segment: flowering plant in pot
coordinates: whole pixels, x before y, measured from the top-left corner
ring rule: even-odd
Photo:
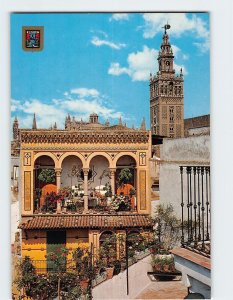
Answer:
[[[155,231],[154,248],[155,252],[152,256],[152,265],[155,272],[170,273],[175,272],[175,268],[173,256],[170,254],[170,250],[180,242],[180,238],[181,224],[180,220],[175,215],[172,205],[171,204],[166,206],[162,205],[157,205],[156,213],[154,218],[154,222],[156,227]]]
[[[129,211],[131,208],[129,201],[129,197],[127,196],[121,195],[117,195],[112,199],[111,206],[115,211]]]
[[[112,278],[114,270],[114,264],[116,260],[117,256],[116,249],[116,236],[113,236],[106,238],[102,243],[99,249],[99,257],[103,262],[107,272],[107,276],[108,278]]]
[[[60,195],[54,192],[51,192],[46,195],[44,204],[42,208],[42,211],[50,212],[54,212],[56,210],[57,206],[58,201],[59,202],[62,202],[64,198]]]
[[[72,256],[76,266],[75,269],[78,276],[80,280],[80,285],[83,292],[87,292],[87,291],[92,280],[94,279],[95,275],[95,270],[92,265],[91,258],[91,254],[88,249],[83,249],[79,247],[73,252]]]

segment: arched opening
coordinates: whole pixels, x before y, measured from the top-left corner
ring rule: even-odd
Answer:
[[[62,200],[59,208],[61,211],[68,212],[82,212],[84,204],[84,198],[83,200],[84,192],[84,186],[83,165],[81,160],[78,156],[74,155],[69,155],[63,159],[61,166],[61,183],[60,187],[59,194]]]
[[[45,200],[46,195],[53,192],[56,192],[56,184],[55,165],[54,161],[51,157],[46,155],[42,155],[35,160],[34,165],[34,211],[39,211],[44,206]]]
[[[91,196],[94,192],[95,193],[99,194],[99,196],[105,196],[106,193],[110,186],[110,181],[109,162],[106,157],[99,155],[97,155],[91,159],[89,166],[90,172],[89,170],[90,176],[89,180],[88,178],[89,184],[89,193]]]
[[[116,178],[117,194],[123,194],[127,196],[131,196],[131,194],[132,190],[136,191],[136,163],[135,159],[129,155],[123,155],[117,160],[116,167]]]
[[[117,258],[117,241],[116,234],[111,231],[105,231],[100,235],[99,244],[99,257],[104,263],[107,267],[113,266],[113,265]]]
[[[74,155],[70,155],[65,158],[62,162],[61,169],[62,167],[61,174],[61,188],[65,188],[68,187],[74,190],[80,191],[83,190],[83,175],[82,166],[83,168],[82,162],[80,158]]]

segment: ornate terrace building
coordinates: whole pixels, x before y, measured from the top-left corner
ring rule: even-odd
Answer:
[[[91,114],[89,122],[77,121],[68,115],[65,121],[65,130],[57,129],[56,123],[51,129],[38,129],[35,116],[34,116],[32,129],[19,129],[19,124],[16,119],[13,125],[14,140],[12,145],[20,145],[21,211],[22,247],[22,256],[29,256],[34,261],[46,261],[46,255],[57,245],[65,245],[70,249],[74,249],[81,243],[92,244],[95,254],[104,237],[114,234],[125,234],[126,230],[133,233],[147,232],[151,227],[149,215],[151,211],[150,188],[150,177],[149,160],[151,156],[151,132],[146,130],[144,120],[139,129],[132,129],[122,125],[121,118],[118,125],[111,126],[108,122],[101,124],[97,114]],[[106,190],[113,195],[124,193],[128,201],[127,208],[114,210],[111,206],[111,195],[107,195]],[[129,188],[123,191],[118,185],[118,178],[122,169],[127,169],[131,172],[130,181],[125,185]],[[55,171],[55,177],[48,182],[42,182],[41,173],[45,170]],[[58,193],[63,190],[63,199],[55,203],[48,197],[52,192]],[[72,192],[68,195],[64,195],[66,189]],[[129,193],[132,188],[133,195]]]
[[[163,38],[158,57],[159,70],[155,76],[150,76],[150,112],[151,128],[152,134],[175,138],[184,136],[184,103],[183,84],[184,82],[181,68],[179,75],[175,75],[174,64],[174,56],[167,32],[171,25],[164,25],[165,31],[163,35]]]

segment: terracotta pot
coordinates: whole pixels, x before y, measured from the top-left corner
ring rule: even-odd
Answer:
[[[107,279],[111,279],[113,277],[114,267],[109,267],[107,268],[106,269],[107,275]]]
[[[155,264],[153,267],[153,271],[156,272],[161,272],[162,270],[162,268],[160,264]]]
[[[176,272],[175,266],[176,265],[172,264],[168,267],[171,267],[169,268],[171,273]]]
[[[57,213],[61,213],[61,209],[62,211],[61,206],[61,202],[59,202],[61,201],[57,202]]]
[[[80,286],[82,290],[87,290],[88,284],[88,280],[81,280],[80,282]]]
[[[163,270],[164,268],[164,272],[170,272],[169,265],[164,265]]]

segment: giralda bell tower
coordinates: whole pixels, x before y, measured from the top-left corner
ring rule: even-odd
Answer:
[[[155,76],[150,75],[150,112],[151,130],[153,135],[154,134],[174,138],[184,137],[184,101],[183,86],[184,82],[182,70],[181,68],[179,76],[175,74],[174,65],[174,56],[167,32],[168,28],[169,30],[171,25],[167,24],[164,27],[164,33],[158,57],[159,70]]]

